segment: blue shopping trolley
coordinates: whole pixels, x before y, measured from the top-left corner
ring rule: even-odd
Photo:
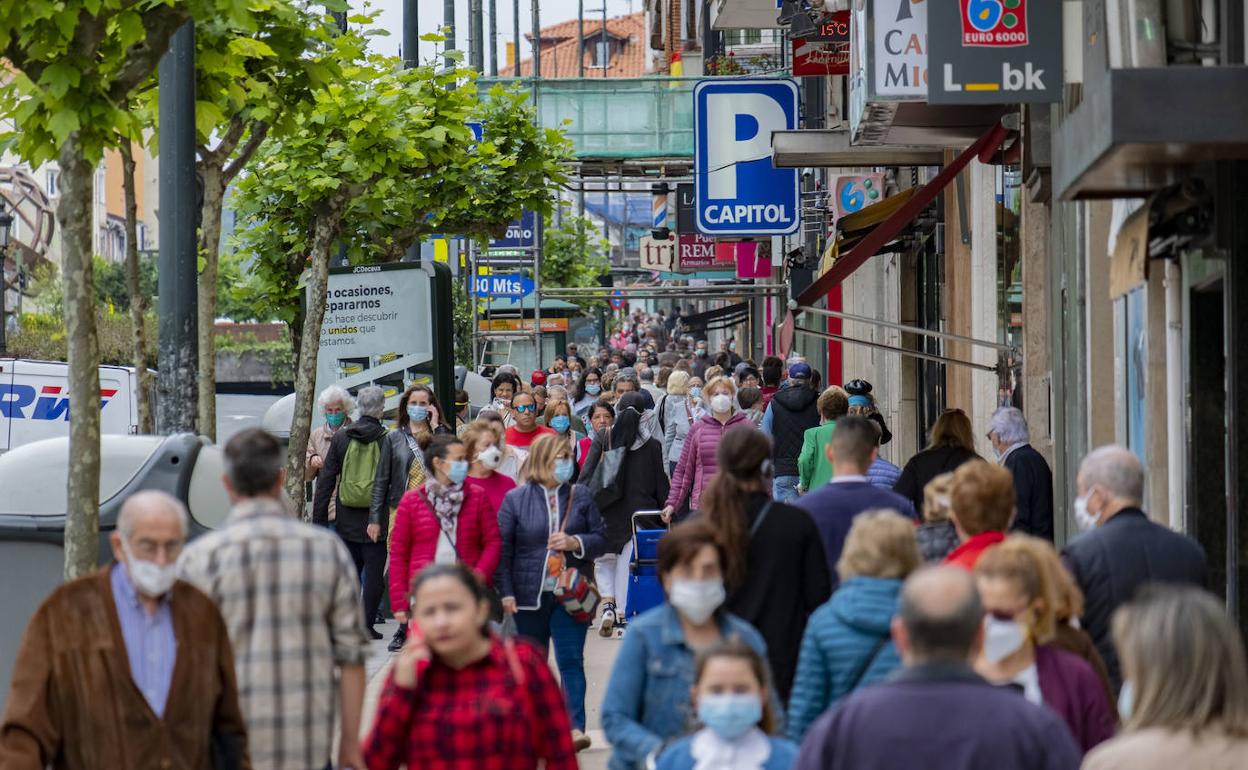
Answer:
[[[629,619],[662,603],[664,596],[657,572],[657,553],[659,540],[669,531],[656,510],[634,512],[632,519],[633,544],[630,562],[630,582],[624,616]]]

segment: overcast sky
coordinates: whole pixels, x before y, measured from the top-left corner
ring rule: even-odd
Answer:
[[[401,41],[403,17],[403,0],[372,0],[372,5],[381,12],[377,26],[390,32],[388,37],[374,38],[374,48],[385,54],[398,55]],[[578,0],[539,0],[542,27],[577,18]],[[498,32],[497,45],[500,67],[506,52],[506,43],[513,39],[513,0],[495,0],[498,14],[497,28]],[[444,0],[419,0],[418,30],[423,34],[437,31],[444,23]],[[456,0],[456,47],[467,52],[468,14],[469,0]],[[531,32],[533,0],[518,0],[520,8],[521,57],[528,57],[528,46],[523,37]],[[644,11],[642,0],[605,0],[609,17]],[[600,18],[604,0],[583,0],[587,17]],[[489,0],[481,0],[483,8],[483,28],[487,37],[489,33]],[[437,53],[434,44],[421,42],[421,58],[425,59]],[[487,73],[489,65],[489,50],[487,46],[484,58]],[[364,6],[362,0],[357,5]]]

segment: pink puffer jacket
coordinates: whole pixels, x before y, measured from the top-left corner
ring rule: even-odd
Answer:
[[[717,471],[716,452],[724,431],[740,426],[746,426],[750,429],[757,429],[751,419],[744,412],[737,411],[724,424],[708,413],[693,423],[687,435],[671,480],[671,489],[665,504],[679,510],[687,497],[692,510],[697,510],[702,493],[710,479]]]

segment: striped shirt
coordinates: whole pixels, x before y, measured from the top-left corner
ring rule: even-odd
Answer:
[[[160,600],[156,612],[149,614],[143,606],[121,563],[115,563],[110,572],[110,583],[130,667],[131,677],[155,714],[162,718],[171,684],[177,647],[168,594]]]
[[[364,665],[367,647],[357,574],[347,549],[331,531],[295,520],[273,499],[253,499],[234,507],[224,528],[199,538],[186,548],[179,562],[181,575],[209,595],[219,606],[233,644],[240,701],[248,729],[248,750],[255,770],[307,770],[325,767],[331,758],[338,699],[335,671],[339,666]]]

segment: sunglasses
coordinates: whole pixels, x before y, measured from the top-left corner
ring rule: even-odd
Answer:
[[[531,405],[522,405],[514,406],[514,411],[521,413],[528,413],[536,411],[536,405],[529,404]]]

